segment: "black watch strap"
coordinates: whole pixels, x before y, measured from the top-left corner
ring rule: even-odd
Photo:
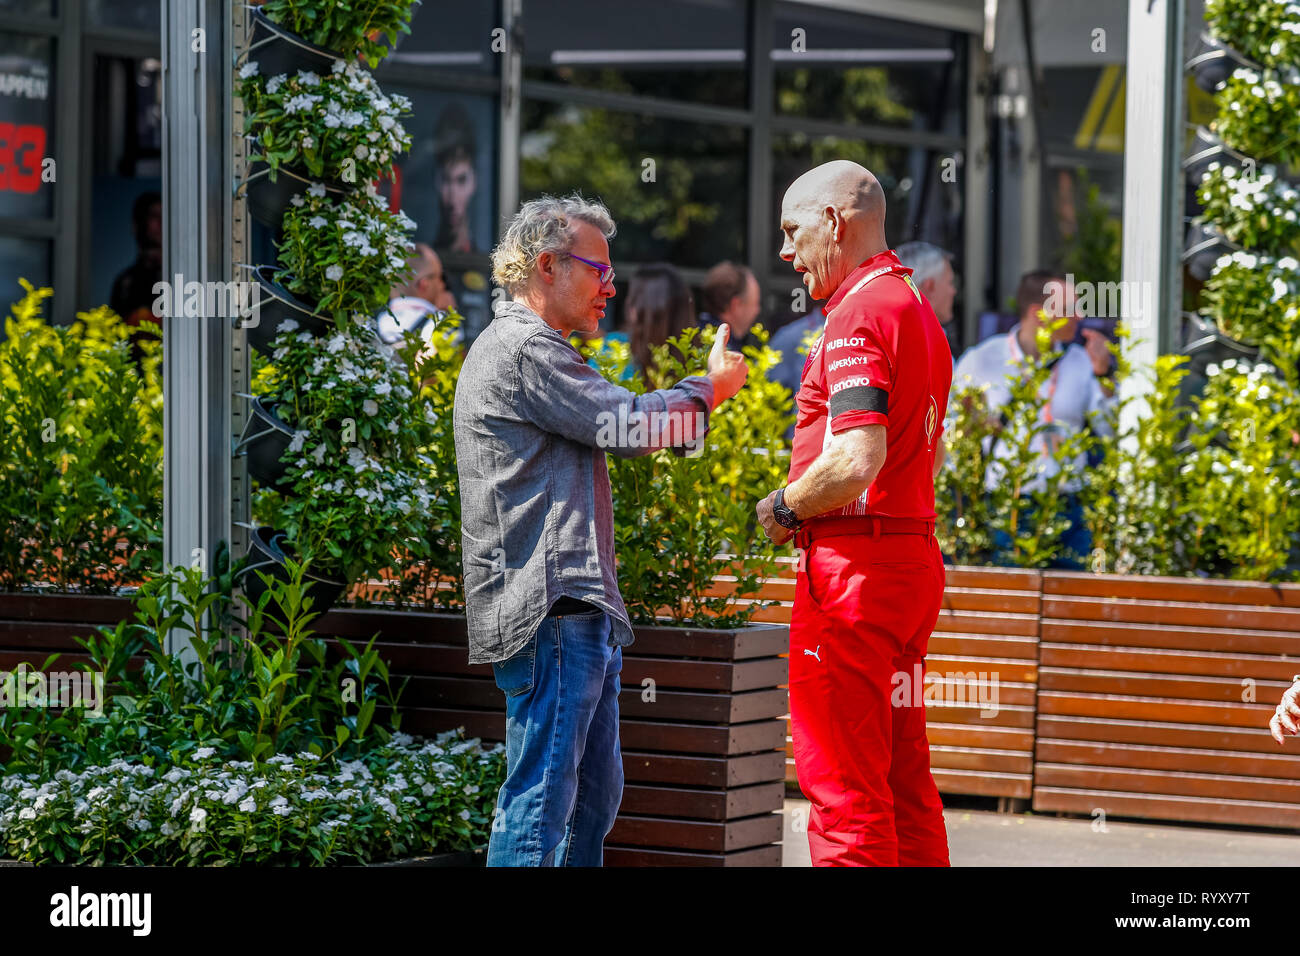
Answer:
[[[773,507],[773,515],[777,523],[790,530],[798,530],[802,523],[785,503],[784,496],[785,487],[782,487],[777,491]]]

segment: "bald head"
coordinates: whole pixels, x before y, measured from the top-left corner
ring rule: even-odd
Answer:
[[[796,271],[803,273],[811,295],[816,301],[828,298],[845,278],[866,259],[887,249],[884,227],[886,206],[883,190],[875,176],[859,164],[846,160],[836,160],[817,167],[800,176],[787,190],[782,203],[781,224],[784,239],[780,257],[794,264]]]

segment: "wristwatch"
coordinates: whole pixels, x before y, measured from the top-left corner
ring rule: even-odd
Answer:
[[[802,524],[793,511],[785,504],[784,497],[785,488],[783,487],[776,492],[773,507],[773,516],[777,523],[790,530],[799,530]]]

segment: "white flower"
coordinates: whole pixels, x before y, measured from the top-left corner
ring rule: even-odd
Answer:
[[[460,819],[467,821],[469,820],[471,815],[469,809],[463,809],[459,814]]]
[[[303,86],[314,87],[320,85],[321,79],[316,73],[309,71],[304,71],[300,70],[297,75],[297,79]]]
[[[238,75],[242,80],[259,74],[259,66],[257,62],[250,60],[241,68]]]
[[[314,216],[308,221],[308,225],[313,228],[322,228],[328,225],[328,221],[321,215]]]
[[[326,190],[324,184],[320,183],[313,183],[307,190],[308,194],[317,198],[324,198],[326,194]]]
[[[285,114],[291,114],[309,111],[320,101],[321,97],[310,94],[298,94],[285,102],[284,108]]]
[[[191,811],[189,819],[191,823],[198,829],[202,829],[207,816],[207,812],[203,807],[195,806]]]
[[[312,149],[315,145],[315,141],[313,137],[307,133],[303,133],[300,144],[302,149]]]
[[[28,807],[24,807],[19,814],[19,819],[26,820],[30,820],[35,819],[37,815],[35,809]]]
[[[212,756],[216,752],[214,747],[201,747],[194,751],[193,755],[194,759],[202,760]]]
[[[297,194],[291,198],[290,203],[296,208],[300,208],[305,205],[305,201],[301,195]]]
[[[343,72],[347,67],[347,63],[341,59],[335,59],[332,65],[332,73],[337,74]]]
[[[333,264],[326,268],[325,274],[326,278],[331,281],[337,281],[343,278],[344,271],[340,265]]]
[[[377,414],[379,409],[377,402],[371,399],[367,399],[363,404],[363,412],[368,416],[373,416]]]
[[[269,94],[275,94],[287,79],[287,74],[281,73],[273,77],[267,82],[266,91]]]
[[[357,159],[365,160],[369,157],[370,151],[368,147],[363,144],[359,144],[354,150],[354,154]]]
[[[238,805],[238,810],[245,812],[251,812],[256,810],[256,801],[254,795],[250,795]]]
[[[308,436],[308,432],[304,430],[296,430],[287,450],[291,453],[297,453],[303,450],[305,441]]]

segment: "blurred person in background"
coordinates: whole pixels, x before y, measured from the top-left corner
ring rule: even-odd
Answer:
[[[957,288],[950,253],[928,242],[912,241],[899,246],[896,252],[903,265],[912,270],[912,280],[928,301],[940,323],[954,358],[960,351],[957,324],[954,320],[954,304]]]
[[[730,342],[728,346],[732,351],[740,351],[745,347],[755,344],[750,332],[759,314],[761,303],[760,289],[754,274],[747,267],[728,261],[724,261],[709,269],[701,289],[703,311],[699,315],[699,326],[706,327],[726,324],[730,329]]]
[[[798,391],[803,370],[811,345],[822,331],[826,318],[823,309],[819,306],[805,316],[797,319],[776,331],[770,340],[769,347],[780,354],[780,360],[769,370],[769,378],[789,390],[793,396]],[[786,433],[786,441],[792,441],[795,427],[792,421]]]
[[[1079,328],[1073,283],[1063,274],[1039,269],[1022,275],[1017,292],[1018,323],[1005,335],[996,335],[966,351],[956,365],[952,382],[953,394],[970,386],[984,387],[987,413],[1005,427],[1004,408],[1011,399],[1011,381],[1024,374],[1024,358],[1038,356],[1037,333],[1041,324],[1067,319],[1051,336],[1052,353],[1043,358],[1051,372],[1040,393],[1044,403],[1041,421],[1048,427],[1035,438],[1039,455],[1039,474],[1024,489],[1028,494],[1043,487],[1045,478],[1055,477],[1063,467],[1070,472],[1063,484],[1063,513],[1072,523],[1060,540],[1065,550],[1050,566],[1061,569],[1080,570],[1091,549],[1091,537],[1083,521],[1083,510],[1078,494],[1087,465],[1086,454],[1061,465],[1052,452],[1066,437],[1088,427],[1101,436],[1112,433],[1108,418],[1117,401],[1110,375],[1113,360],[1104,334],[1084,328],[1085,347],[1073,343]],[[1005,473],[1001,462],[1010,450],[995,434],[986,452],[989,462],[985,486],[990,492],[999,486]],[[998,531],[996,544],[999,549],[1010,550],[1010,538]]]
[[[626,327],[632,360],[625,378],[641,373],[648,381],[654,370],[653,350],[694,325],[695,307],[691,290],[675,267],[669,264],[659,263],[642,267],[631,280],[626,305]]]
[[[382,341],[390,345],[398,343],[407,332],[418,332],[427,343],[444,314],[456,308],[455,298],[447,288],[441,260],[431,247],[419,242],[407,262],[413,276],[405,282],[393,288],[388,306],[376,317],[376,329]]]
[[[153,308],[157,295],[154,286],[162,281],[162,201],[159,192],[149,191],[139,195],[133,204],[131,217],[133,233],[137,248],[137,259],[115,278],[109,298],[109,306],[129,328],[133,351],[138,361],[141,354],[136,344],[144,337],[161,338],[161,317],[154,314]]]

